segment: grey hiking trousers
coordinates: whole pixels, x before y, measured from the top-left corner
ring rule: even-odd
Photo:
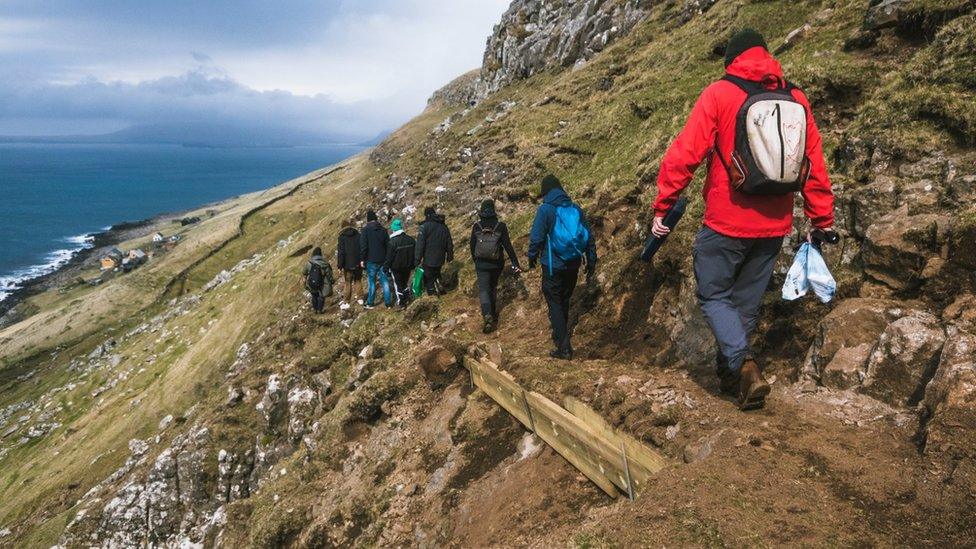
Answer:
[[[707,227],[703,227],[696,236],[693,248],[694,270],[698,288],[697,294],[702,311],[714,335],[718,347],[717,368],[719,373],[724,369],[738,371],[750,353],[749,339],[756,325],[759,306],[770,279],[784,237],[758,238],[741,238],[725,236]]]

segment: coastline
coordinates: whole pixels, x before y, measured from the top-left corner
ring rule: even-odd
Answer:
[[[17,288],[9,290],[7,295],[0,303],[0,330],[21,320],[23,316],[18,307],[31,297],[52,289],[65,286],[87,269],[94,267],[102,253],[124,242],[147,236],[162,226],[205,208],[216,208],[243,195],[238,195],[220,201],[207,203],[179,211],[162,213],[137,221],[121,221],[104,230],[85,234],[83,238],[90,244],[71,253],[70,258],[48,272],[19,282]]]

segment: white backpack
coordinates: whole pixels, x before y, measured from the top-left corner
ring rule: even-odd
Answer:
[[[747,194],[774,195],[792,193],[802,189],[810,173],[810,161],[806,154],[807,116],[806,109],[792,95],[793,85],[788,83],[772,90],[766,88],[762,83],[750,81],[727,74],[724,78],[746,91],[747,96],[736,117],[735,146],[729,163],[715,150],[727,171],[733,188]]]

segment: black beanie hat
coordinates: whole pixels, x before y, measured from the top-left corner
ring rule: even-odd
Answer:
[[[557,188],[562,189],[561,181],[553,174],[548,174],[542,179],[540,196],[544,196],[552,190]]]
[[[436,215],[436,209],[433,207],[427,206],[424,211],[425,218],[430,218]]]
[[[756,30],[749,28],[745,28],[734,34],[727,44],[724,63],[727,68],[741,53],[758,46],[768,50],[767,44],[763,36]]]
[[[366,218],[368,222],[371,221],[377,221],[378,219],[376,212],[372,209],[368,209],[366,213]]]
[[[485,218],[496,217],[495,202],[491,199],[485,199],[480,206],[479,212],[479,216]]]
[[[322,256],[322,252],[320,247],[315,247],[312,251],[311,256],[313,257],[318,256]]]

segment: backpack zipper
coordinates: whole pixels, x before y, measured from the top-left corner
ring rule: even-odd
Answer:
[[[780,180],[785,179],[785,140],[782,128],[782,120],[781,107],[780,103],[776,103],[775,112],[777,119],[777,128],[780,145],[781,160],[780,163],[781,171]]]

